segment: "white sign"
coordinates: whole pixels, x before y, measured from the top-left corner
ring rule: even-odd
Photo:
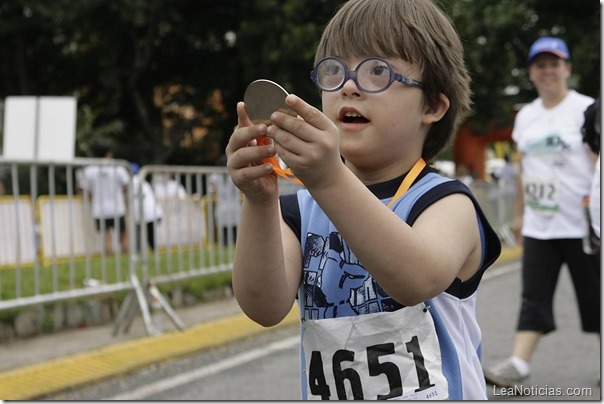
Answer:
[[[10,159],[33,160],[71,161],[75,154],[75,135],[77,104],[75,97],[57,97],[49,96],[43,97],[11,96],[6,98],[5,107],[3,156]]]
[[[4,131],[3,154],[4,158],[17,159],[33,160],[36,146],[36,141],[35,137],[36,129],[36,109],[37,101],[36,97],[7,97],[5,104]]]

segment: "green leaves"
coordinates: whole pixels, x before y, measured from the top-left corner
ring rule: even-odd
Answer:
[[[87,124],[78,128],[78,155],[86,155],[85,144],[94,137],[112,137],[118,144],[117,157],[135,158],[142,163],[212,164],[216,154],[209,149],[221,151],[236,122],[234,107],[249,83],[258,78],[270,78],[319,107],[319,96],[308,76],[313,64],[315,50],[324,27],[343,0],[85,0],[4,0],[0,4],[0,100],[9,95],[78,95],[80,113]],[[525,59],[530,45],[539,35],[557,35],[566,40],[571,50],[574,74],[571,83],[581,92],[597,97],[600,86],[600,6],[597,0],[574,2],[556,0],[437,0],[455,24],[464,44],[467,64],[472,76],[474,112],[470,119],[479,132],[488,125],[502,126],[512,123],[514,104],[531,100],[536,95],[526,74]],[[186,143],[195,161],[184,160],[183,153],[176,153]],[[221,105],[218,109],[207,107],[215,98],[218,90]]]
[[[477,134],[494,127],[504,127],[512,124],[515,104],[531,101],[536,95],[526,73],[526,56],[533,41],[542,36],[559,36],[567,42],[573,59],[573,77],[570,84],[579,91],[597,97],[600,86],[600,70],[599,49],[600,44],[599,1],[587,0],[576,3],[564,1],[540,0],[443,0],[439,1],[451,17],[464,43],[466,62],[471,74],[474,106],[474,114],[469,118]]]

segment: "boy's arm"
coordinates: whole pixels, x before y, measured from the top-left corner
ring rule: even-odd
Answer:
[[[263,326],[271,326],[280,322],[290,311],[294,302],[301,277],[301,252],[298,239],[282,219],[277,198],[271,203],[255,204],[251,199],[244,197],[238,233],[233,266],[233,287],[237,301],[246,315]]]
[[[311,191],[315,199],[331,220],[356,256],[384,289],[397,301],[406,305],[414,305],[437,295],[446,289],[456,277],[467,280],[478,270],[481,257],[481,240],[478,229],[477,215],[471,200],[463,194],[452,194],[434,203],[422,213],[411,228],[379,200],[348,170],[344,169],[329,187]]]
[[[236,298],[243,311],[253,320],[265,326],[269,326],[279,323],[291,309],[301,277],[301,249],[293,232],[284,224],[280,213],[277,178],[273,171],[272,165],[263,163],[262,159],[274,156],[275,152],[272,144],[258,146],[257,139],[266,134],[266,124],[255,125],[250,121],[244,103],[240,101],[237,105],[238,124],[230,139],[225,151],[227,156],[227,168],[233,182],[244,195],[233,264],[233,285]]]
[[[476,212],[470,198],[461,194],[454,194],[444,197],[427,208],[410,227],[379,200],[368,189],[341,160],[338,147],[339,133],[338,128],[325,114],[293,95],[288,95],[285,103],[303,119],[299,119],[277,112],[271,118],[275,125],[268,129],[268,135],[274,140],[281,158],[291,167],[338,230],[358,259],[390,296],[402,304],[413,305],[435,296],[447,289],[456,277],[466,281],[478,271],[482,252]],[[400,167],[410,169],[422,153],[411,150],[403,156],[407,161]]]

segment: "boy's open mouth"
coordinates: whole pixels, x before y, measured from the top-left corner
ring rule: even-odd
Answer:
[[[368,123],[369,121],[368,119],[359,114],[355,112],[346,112],[342,114],[340,118],[342,122],[347,123]]]

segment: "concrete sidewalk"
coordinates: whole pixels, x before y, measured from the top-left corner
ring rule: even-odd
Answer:
[[[187,308],[177,309],[177,313],[187,327],[179,332],[166,315],[163,319],[165,331],[162,335],[148,336],[141,318],[136,318],[127,334],[112,335],[113,324],[44,335],[0,345],[0,400],[28,400],[39,399],[67,388],[77,386],[133,371],[158,362],[191,354],[277,328],[294,324],[299,321],[298,308],[294,306],[284,321],[276,327],[265,328],[249,320],[241,311],[234,298],[230,298]],[[518,259],[521,253],[521,248],[505,249],[492,270],[497,270],[497,266]]]

